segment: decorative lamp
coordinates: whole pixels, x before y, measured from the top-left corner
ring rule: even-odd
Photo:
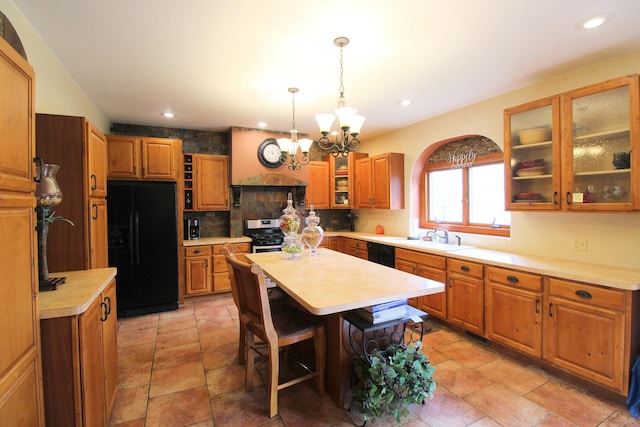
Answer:
[[[305,165],[309,163],[310,159],[308,155],[311,145],[314,142],[310,139],[302,139],[298,140],[295,119],[295,95],[299,90],[296,88],[289,88],[288,90],[292,95],[292,108],[293,112],[292,121],[292,130],[290,131],[291,137],[277,139],[278,145],[280,146],[281,154],[280,162],[285,165],[288,165],[288,169],[293,170],[300,170],[302,165]],[[298,147],[302,153],[302,157],[298,160]]]
[[[322,150],[330,152],[334,157],[343,156],[347,156],[349,152],[356,151],[360,148],[360,142],[358,139],[365,117],[357,114],[357,110],[351,107],[347,107],[344,95],[343,72],[343,47],[349,44],[349,39],[345,37],[339,37],[334,40],[334,44],[340,48],[340,82],[338,104],[338,108],[334,111],[335,115],[330,113],[318,114],[315,117],[320,129],[322,136],[317,142]],[[336,139],[332,142],[328,136],[332,131],[332,127],[337,116],[339,130],[336,134]]]
[[[70,220],[60,217],[56,217],[52,208],[62,202],[62,191],[55,177],[60,167],[53,164],[43,164],[42,159],[36,158],[39,168],[38,178],[35,178],[36,184],[35,196],[36,200],[38,243],[39,281],[40,288],[50,286],[54,291],[59,283],[64,283],[65,278],[49,278],[47,259],[47,245],[48,229],[50,224],[59,220],[62,220],[74,225]]]

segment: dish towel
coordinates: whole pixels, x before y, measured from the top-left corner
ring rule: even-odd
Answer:
[[[640,355],[636,360],[631,370],[631,376],[629,392],[627,400],[627,406],[629,410],[631,415],[637,419],[639,415],[640,405]]]

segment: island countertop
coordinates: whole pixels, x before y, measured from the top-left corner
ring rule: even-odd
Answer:
[[[445,284],[324,248],[320,248],[316,256],[302,255],[298,260],[288,260],[283,257],[282,252],[269,252],[246,254],[249,259],[262,267],[263,271],[280,287],[311,313],[318,315],[335,314],[363,307],[400,299],[410,298],[437,293],[444,291]]]
[[[39,303],[40,319],[49,319],[83,314],[92,303],[115,277],[117,272],[116,268],[111,267],[107,268],[51,273],[51,277],[66,277],[66,283],[57,286],[57,290],[45,291],[39,291]]]

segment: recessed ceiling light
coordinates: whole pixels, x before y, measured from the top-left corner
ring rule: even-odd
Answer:
[[[400,100],[400,105],[403,106],[408,106],[412,104],[412,101],[409,99],[405,99],[401,101]]]
[[[267,123],[263,122],[258,122],[257,125],[259,128],[265,128],[267,125]]]
[[[589,18],[583,22],[582,27],[585,29],[592,29],[601,26],[605,21],[605,17],[601,16],[597,16]]]
[[[174,116],[174,114],[170,112],[165,112],[161,114],[166,118],[173,118]]]

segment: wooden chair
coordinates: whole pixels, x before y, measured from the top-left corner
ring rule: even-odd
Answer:
[[[244,325],[241,321],[239,324],[239,339],[238,360],[240,365],[244,365],[246,362],[246,342]],[[232,295],[235,304],[239,312],[240,308],[237,292],[237,288],[234,277],[231,271],[231,267],[229,267],[229,272]],[[225,242],[220,252],[225,256],[225,260],[231,257],[236,257],[236,255],[233,246],[230,242]],[[248,262],[248,260],[243,255],[242,260]]]
[[[323,319],[289,306],[284,306],[273,312],[271,311],[263,271],[259,265],[244,262],[234,256],[226,256],[232,287],[235,282],[234,300],[238,304],[241,324],[244,328],[244,340],[246,358],[245,387],[248,392],[253,389],[254,367],[256,354],[266,359],[269,367],[267,388],[269,397],[269,416],[273,418],[278,412],[278,391],[312,378],[316,378],[316,390],[319,395],[325,394],[324,377],[326,350],[326,341]],[[315,358],[315,370],[312,371],[302,364],[306,374],[279,384],[279,351],[290,345],[312,339],[314,340]],[[258,346],[254,340],[255,336],[265,343]]]

